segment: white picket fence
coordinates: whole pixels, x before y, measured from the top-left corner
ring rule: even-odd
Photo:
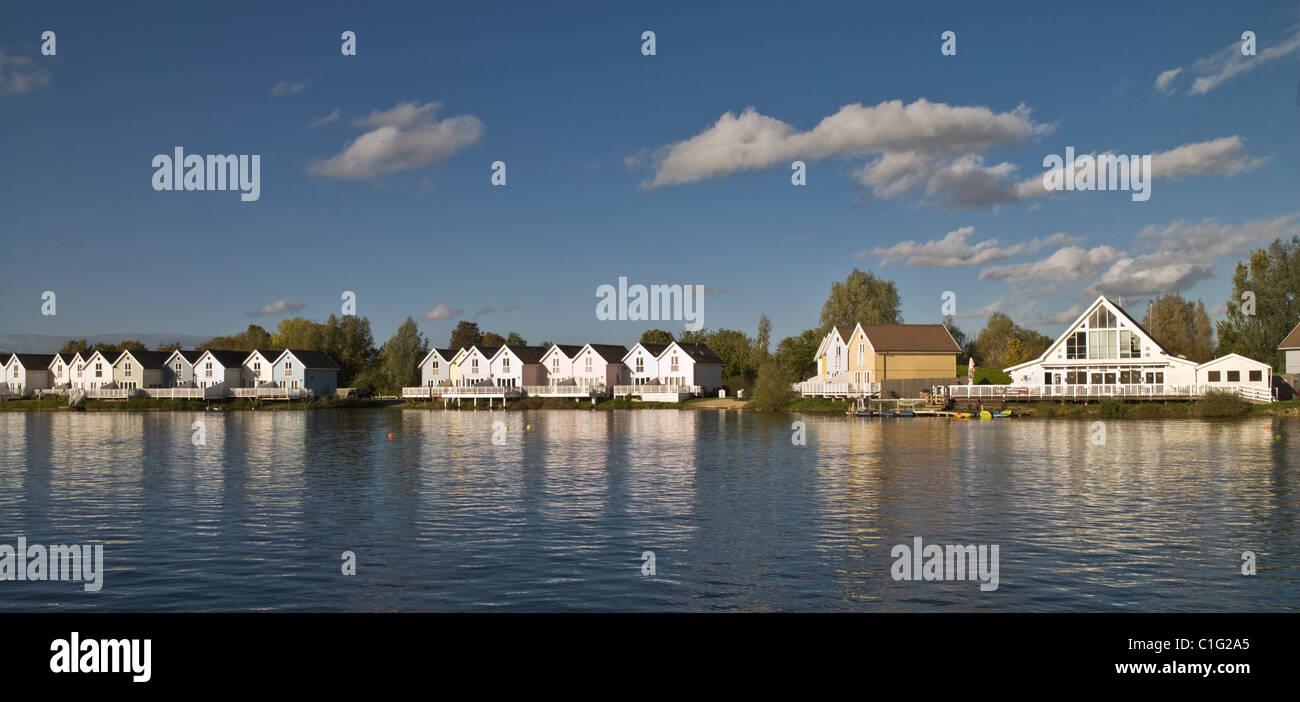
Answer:
[[[880,394],[880,383],[839,383],[816,381],[805,381],[794,384],[793,389],[803,396],[840,397],[866,397]]]
[[[1113,384],[1109,385],[1058,385],[1042,386],[992,385],[954,385],[946,386],[947,395],[954,398],[999,398],[1011,400],[1074,399],[1098,399],[1107,398],[1130,399],[1177,399],[1200,398],[1212,391],[1233,393],[1251,402],[1266,403],[1273,401],[1272,394],[1268,388],[1249,384],[1233,385]]]

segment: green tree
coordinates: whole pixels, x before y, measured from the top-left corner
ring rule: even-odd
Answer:
[[[752,366],[754,342],[743,332],[727,329],[720,329],[708,336],[704,343],[723,360],[723,377],[729,379],[739,376],[751,382],[757,375],[757,368]]]
[[[527,346],[526,340],[516,332],[510,331],[505,339],[505,344],[512,346]]]
[[[953,316],[946,316],[943,323],[962,352],[958,360],[958,366],[966,365],[971,356],[974,348],[974,342],[968,338],[967,334],[955,324]]]
[[[419,382],[419,373],[418,364],[428,352],[428,342],[419,331],[418,327],[412,318],[408,317],[397,329],[393,336],[383,345],[378,357],[381,382],[378,388],[386,394],[396,394],[403,387],[416,386]]]
[[[771,323],[766,314],[761,314],[759,319],[755,341],[756,350],[765,358],[770,351]]]
[[[1194,303],[1176,294],[1166,294],[1149,302],[1142,324],[1155,340],[1169,352],[1200,363],[1210,360],[1215,356],[1210,321],[1202,301]]]
[[[479,342],[482,347],[499,347],[505,344],[505,339],[500,335],[493,332],[487,332],[482,335]]]
[[[853,326],[858,323],[866,324],[893,324],[902,322],[901,309],[901,299],[894,283],[880,278],[869,272],[863,272],[855,268],[845,281],[832,283],[830,295],[823,306],[820,321],[821,328],[828,331],[831,326]]]
[[[644,331],[638,342],[645,344],[653,344],[666,345],[670,344],[674,341],[674,337],[670,332],[659,329],[651,329]]]
[[[797,380],[789,368],[774,360],[769,360],[760,368],[753,390],[753,396],[750,406],[758,411],[783,411],[794,396],[792,386]]]
[[[280,349],[293,348],[305,350],[321,350],[324,345],[324,325],[320,325],[302,317],[295,317],[282,320],[277,326],[276,332],[272,337],[271,345],[275,348]]]
[[[164,343],[160,342],[156,347],[156,351],[168,353],[181,349],[184,346],[179,342]]]
[[[1236,353],[1269,364],[1275,368],[1283,368],[1283,356],[1276,348],[1300,318],[1300,237],[1292,237],[1289,241],[1275,240],[1268,248],[1252,251],[1246,261],[1238,263],[1232,277],[1232,293],[1226,304],[1226,319],[1216,324],[1219,354]],[[1253,315],[1247,304],[1253,299]]]
[[[784,338],[778,344],[774,355],[774,359],[776,363],[787,370],[800,381],[813,376],[816,372],[816,364],[815,355],[821,343],[822,335],[815,329],[808,329],[797,335]]]
[[[1040,356],[1052,344],[1052,339],[1038,332],[1018,326],[1007,314],[995,312],[989,315],[985,326],[974,342],[974,356],[979,365],[995,368],[1005,368]]]
[[[461,320],[453,330],[450,337],[450,348],[454,351],[464,348],[469,348],[479,344],[482,336],[477,323],[465,320]]]
[[[86,339],[70,340],[64,343],[58,352],[62,354],[74,355],[78,353],[86,354],[89,350],[90,346]]]
[[[257,325],[249,325],[244,332],[231,336],[216,337],[196,347],[200,351],[210,349],[246,351],[250,352],[257,349],[284,349],[273,344],[271,335],[264,329]]]
[[[322,329],[322,345],[319,350],[331,356],[340,367],[338,384],[342,387],[350,387],[365,368],[375,362],[377,355],[368,318],[349,315],[338,318],[332,314]]]

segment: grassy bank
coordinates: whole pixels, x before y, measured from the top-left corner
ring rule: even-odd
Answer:
[[[227,400],[201,400],[159,399],[137,397],[117,401],[85,400],[80,407],[87,411],[203,411],[208,409],[229,410],[292,410],[366,408],[390,406],[390,402],[371,399],[345,398],[320,398],[303,400],[267,402],[243,398]],[[0,402],[0,411],[45,411],[68,410],[67,400],[62,398],[33,399]]]

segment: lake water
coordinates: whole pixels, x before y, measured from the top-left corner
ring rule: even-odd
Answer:
[[[103,590],[91,593],[72,582],[0,581],[0,610],[223,611],[567,610],[914,611],[1243,611],[1300,609],[1300,422],[1273,419],[1109,421],[1102,444],[1088,420],[863,419],[700,410],[465,412],[390,410],[213,412],[0,412],[0,544],[105,544]],[[973,581],[895,581],[891,548],[920,536],[926,544],[998,545],[999,588],[985,592]],[[1241,575],[1242,551],[1255,552],[1257,576]],[[341,574],[343,551],[356,553],[357,575]],[[806,444],[791,444],[794,420],[806,422]],[[493,444],[493,421],[507,422],[503,445]],[[654,552],[655,575],[642,575],[644,551]],[[195,420],[202,421],[203,445],[195,445]]]

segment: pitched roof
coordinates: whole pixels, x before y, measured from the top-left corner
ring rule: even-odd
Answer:
[[[13,357],[13,353],[6,352],[4,353],[0,353],[0,366],[6,366],[11,358]]]
[[[149,369],[158,369],[163,368],[167,360],[171,354],[169,352],[147,351],[138,351],[130,350],[122,352],[124,356],[127,352],[140,363],[142,368]],[[117,361],[121,361],[122,355],[119,355]]]
[[[241,351],[221,350],[208,349],[205,353],[211,354],[217,362],[225,368],[237,368],[242,367],[242,364],[249,354]],[[195,359],[195,363],[199,359]]]
[[[53,361],[54,354],[38,354],[18,353],[13,355],[24,368],[30,370],[46,370]]]
[[[338,370],[339,366],[332,358],[323,352],[309,350],[287,349],[281,354],[286,353],[291,354],[303,364],[304,368],[334,370]]]
[[[623,357],[627,356],[628,350],[626,347],[621,345],[601,344],[586,344],[608,363],[621,363]]]
[[[891,324],[889,325],[863,325],[863,329],[872,347],[879,352],[927,352],[960,353],[961,350],[943,324]]]
[[[70,365],[75,358],[76,354],[62,353],[56,353],[55,356],[62,360],[65,365]],[[51,363],[54,361],[51,359]]]
[[[558,347],[563,354],[568,358],[571,359],[585,347],[581,345],[553,344],[554,347]]]
[[[1279,350],[1288,349],[1300,349],[1300,324],[1297,324],[1295,328],[1287,335],[1278,347]]]
[[[522,362],[526,364],[535,364],[539,363],[543,355],[547,352],[547,348],[539,346],[509,345],[503,347],[507,349],[517,357]]]
[[[641,343],[639,345],[656,358],[663,353],[664,350],[668,348],[668,344]]]
[[[1160,352],[1171,355],[1160,343],[1155,337],[1151,334],[1126,311],[1119,305],[1102,294],[1100,297],[1104,299],[1137,329],[1149,340],[1153,343]]]
[[[716,364],[720,365],[725,364],[723,360],[705,344],[690,344],[677,342],[676,345],[680,348],[697,363]]]
[[[851,340],[855,327],[853,326],[847,326],[839,325],[834,328],[839,332],[841,337],[846,343]]]
[[[476,349],[485,357],[490,359],[499,351],[500,347],[494,346],[486,346],[476,345],[470,348],[471,350]]]

